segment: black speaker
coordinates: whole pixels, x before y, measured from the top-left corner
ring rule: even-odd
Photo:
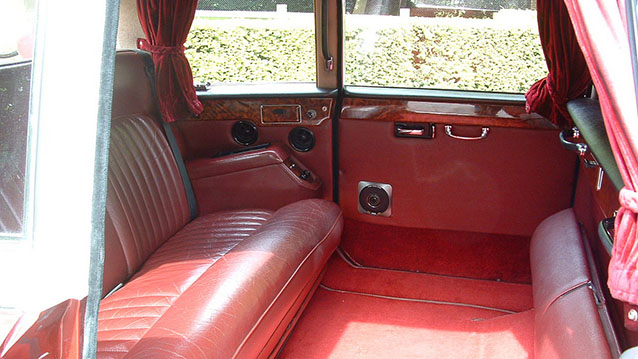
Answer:
[[[359,213],[364,213],[389,217],[391,213],[392,186],[388,184],[377,183],[361,181],[358,187],[359,191],[358,204]]]
[[[248,146],[253,144],[257,141],[258,137],[258,131],[256,126],[253,122],[244,120],[240,120],[235,123],[232,128],[231,133],[235,141],[240,144]]]
[[[310,151],[314,147],[315,143],[315,139],[314,134],[310,129],[303,127],[296,127],[290,131],[288,139],[290,144],[296,151],[305,152]]]

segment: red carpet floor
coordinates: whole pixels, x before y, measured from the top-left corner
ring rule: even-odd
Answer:
[[[480,279],[497,280],[516,283],[531,283],[531,275],[529,259],[529,237],[456,231],[406,228],[365,223],[346,219],[341,246],[353,260],[364,266],[412,271]]]
[[[394,297],[460,303],[501,309],[516,312],[526,311],[533,308],[532,291],[531,285],[462,278],[438,275],[372,268],[356,268],[345,261],[339,254],[335,253],[329,262],[327,270],[322,283],[327,287],[346,291],[359,292]]]
[[[331,259],[321,286],[302,315],[278,359],[349,359],[353,358],[428,359],[464,358],[481,359],[512,359],[533,357],[533,319],[531,285],[469,279],[392,270],[353,267],[336,254]]]
[[[508,359],[531,358],[533,349],[533,311],[505,315],[495,311],[473,308],[386,299],[356,294],[342,293],[319,288],[300,320],[278,359],[377,359],[448,359]]]

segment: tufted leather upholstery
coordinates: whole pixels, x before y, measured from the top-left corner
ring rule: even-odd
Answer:
[[[142,58],[133,52],[117,53],[113,118],[107,204],[104,293],[108,293],[120,283],[126,284],[101,301],[98,331],[98,358],[174,357],[185,358],[262,358],[271,354],[284,330],[307,296],[339,241],[343,224],[340,207],[331,202],[315,199],[296,202],[275,211],[252,209],[224,211],[202,216],[188,223],[189,213],[183,185],[169,147],[158,124],[152,106],[147,104],[151,99]]]
[[[139,114],[114,119],[112,123],[107,204],[107,223],[106,234],[108,238],[117,237],[119,241],[107,241],[106,268],[117,268],[117,270],[105,271],[104,291],[107,292],[134,274],[154,251],[189,221],[189,210],[183,185],[175,161],[158,125],[147,116]]]
[[[612,358],[593,293],[590,287],[591,277],[579,226],[572,209],[566,209],[546,219],[538,226],[532,238],[530,249],[535,317],[535,357],[541,359],[595,358],[599,359]]]

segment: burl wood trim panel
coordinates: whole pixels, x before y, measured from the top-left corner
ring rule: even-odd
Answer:
[[[371,120],[391,122],[425,122],[456,125],[471,125],[497,127],[538,129],[556,129],[556,126],[538,114],[527,114],[523,105],[490,104],[480,103],[441,102],[395,99],[385,100],[381,99],[346,98],[343,103],[341,115],[342,119],[352,119]]]
[[[262,108],[276,105],[289,106],[301,105],[301,120],[300,124],[311,126],[319,125],[324,121],[330,119],[333,111],[333,99],[329,98],[273,98],[239,99],[203,99],[202,102],[204,109],[201,115],[193,118],[193,120],[214,121],[223,121],[250,120],[261,126],[275,126],[289,124],[291,122],[276,122],[262,121]],[[316,113],[315,117],[311,117],[307,114],[313,111]]]

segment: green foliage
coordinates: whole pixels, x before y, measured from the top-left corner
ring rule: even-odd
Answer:
[[[315,81],[315,56],[314,47],[315,41],[314,32],[310,29],[274,29],[247,27],[238,26],[230,28],[224,27],[196,27],[191,30],[186,45],[186,55],[190,61],[195,82],[228,83],[245,83],[294,81],[311,82]]]
[[[530,29],[460,26],[438,23],[408,23],[402,25],[375,30],[350,26],[345,34],[346,70],[346,84],[376,86],[430,88],[522,93],[547,72],[538,35]],[[242,26],[222,27],[199,26],[192,30],[186,45],[196,82],[228,83],[296,81],[315,81],[314,33],[310,28],[297,28],[275,29]]]
[[[276,11],[276,4],[288,4],[287,10],[290,12],[313,12],[313,0],[252,0],[248,1],[230,0],[200,0],[198,4],[198,10],[215,10],[238,11]]]

